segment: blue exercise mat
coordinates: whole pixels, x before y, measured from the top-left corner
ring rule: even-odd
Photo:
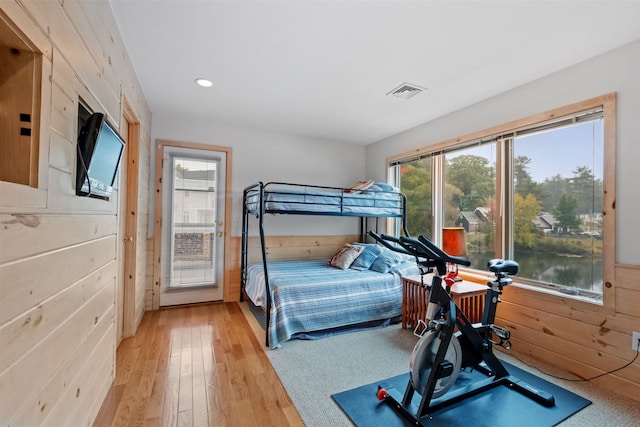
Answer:
[[[497,386],[485,392],[431,413],[422,420],[424,425],[454,427],[458,426],[493,427],[534,426],[539,427],[554,426],[589,405],[591,401],[505,362],[502,362],[511,375],[553,395],[555,399],[555,407],[545,407],[507,386]],[[359,427],[405,427],[412,426],[386,404],[378,400],[376,396],[379,385],[387,389],[396,400],[401,401],[408,382],[409,373],[398,376],[332,395],[332,397],[355,425]],[[461,373],[451,391],[488,377],[477,371]],[[413,401],[414,406],[412,410],[414,414],[421,397],[416,392]],[[441,399],[447,399],[445,394]]]

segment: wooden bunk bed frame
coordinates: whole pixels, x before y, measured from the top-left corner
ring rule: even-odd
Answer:
[[[241,254],[241,279],[240,302],[244,301],[248,265],[249,217],[256,216],[258,223],[262,261],[265,279],[266,320],[265,325],[265,345],[269,347],[269,329],[272,300],[270,289],[264,227],[264,215],[271,214],[355,217],[360,218],[360,241],[365,242],[369,218],[394,218],[400,220],[402,230],[406,236],[410,236],[406,227],[406,198],[404,194],[396,191],[381,191],[369,192],[346,188],[276,182],[257,182],[243,189],[243,212]],[[366,206],[361,205],[364,199]]]

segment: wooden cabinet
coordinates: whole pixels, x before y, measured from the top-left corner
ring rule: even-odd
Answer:
[[[39,124],[42,63],[42,55],[10,21],[0,10],[0,97],[2,101],[0,107],[0,181],[4,181],[36,187],[38,182],[39,138]]]
[[[418,320],[424,320],[428,301],[428,289],[426,285],[431,285],[432,275],[425,275],[422,282],[421,276],[407,276],[402,278],[403,288],[402,317],[402,328],[410,327],[415,328],[418,324]],[[451,295],[454,301],[472,323],[477,323],[481,321],[487,287],[488,286],[466,281],[461,281],[454,284],[451,290]]]

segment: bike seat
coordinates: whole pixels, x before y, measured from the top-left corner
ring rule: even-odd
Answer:
[[[488,262],[488,267],[489,271],[497,274],[512,275],[516,275],[519,270],[519,264],[514,261],[510,260],[497,259],[493,259]]]

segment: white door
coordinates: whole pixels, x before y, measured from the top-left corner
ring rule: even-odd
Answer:
[[[163,178],[161,266],[161,284],[160,305],[164,306],[223,300],[224,292],[224,255],[226,167],[226,153],[222,152],[165,146],[163,153]]]

